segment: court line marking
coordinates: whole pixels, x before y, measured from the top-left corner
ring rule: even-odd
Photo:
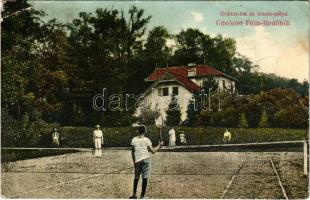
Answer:
[[[224,197],[231,185],[234,180],[239,173],[244,164],[245,163],[242,163],[235,174],[233,175],[225,189],[223,193],[220,197],[220,199],[223,199]]]
[[[71,181],[62,182],[52,185],[44,187],[29,191],[22,192],[17,195],[10,197],[8,198],[17,198],[21,195],[28,194],[30,193],[39,191],[49,189],[54,187],[58,187],[58,186],[67,184],[72,183],[79,182],[86,179],[98,177],[103,175],[107,175],[103,173],[99,173],[101,174],[97,174],[86,177],[81,178],[77,179],[69,180]],[[122,169],[121,172],[127,170],[127,167],[126,169]]]
[[[132,175],[135,173],[133,172],[105,172],[101,173],[91,172],[52,172],[36,172],[18,171],[9,171],[7,172],[1,172],[4,173],[10,174],[8,173],[15,174],[55,174],[91,174],[96,175],[94,174],[115,175]],[[174,173],[152,173],[152,175],[161,176],[232,176],[236,174],[234,173],[226,173],[228,174],[222,173],[203,173],[199,174],[195,173],[189,174],[184,174],[178,173],[180,174]],[[242,173],[242,175],[245,175],[252,174],[254,173]],[[272,175],[273,173],[271,174],[266,174],[268,175]],[[263,173],[264,175],[267,173]]]
[[[278,173],[276,169],[273,161],[271,157],[270,156],[270,161],[276,175],[278,180],[278,183],[281,188],[283,194],[286,200],[287,199],[288,200],[289,199],[283,186],[280,178]]]
[[[78,182],[82,181],[86,179],[98,177],[103,175],[105,174],[98,174],[90,176],[77,179],[69,180],[71,181],[62,182],[52,185],[40,188],[33,190],[22,192],[17,195],[9,197],[7,198],[18,198],[19,196],[31,193],[40,191],[48,189],[55,187],[59,187],[58,186],[67,184],[72,183]]]

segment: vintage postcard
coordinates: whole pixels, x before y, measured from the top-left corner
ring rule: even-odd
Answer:
[[[309,199],[309,58],[310,10],[309,1],[102,1],[1,0],[1,198],[44,199],[268,199]]]

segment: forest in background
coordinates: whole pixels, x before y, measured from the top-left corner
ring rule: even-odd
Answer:
[[[55,19],[45,22],[43,19],[46,14],[42,11],[27,9],[30,5],[24,1],[7,1],[4,6],[1,37],[2,64],[1,75],[2,131],[9,133],[16,129],[26,132],[35,127],[56,123],[62,126],[85,126],[89,127],[98,124],[105,126],[130,126],[135,119],[132,115],[135,110],[129,112],[115,111],[100,112],[93,109],[92,104],[93,96],[101,92],[103,88],[108,88],[109,93],[128,94],[140,94],[150,85],[143,80],[157,67],[186,65],[192,62],[209,65],[239,80],[236,86],[240,95],[247,95],[248,98],[227,97],[224,101],[222,112],[203,110],[193,115],[191,125],[214,126],[239,126],[242,118],[246,118],[246,125],[250,127],[259,126],[264,111],[268,122],[266,126],[276,127],[303,128],[308,125],[308,97],[309,83],[305,81],[301,83],[294,79],[283,78],[275,75],[258,72],[259,67],[250,60],[236,51],[236,41],[232,38],[227,38],[220,35],[213,37],[196,29],[188,29],[182,30],[176,35],[170,34],[166,27],[161,26],[153,27],[150,31],[146,31],[148,24],[152,20],[151,16],[146,16],[143,10],[133,6],[128,12],[126,17],[123,10],[99,8],[92,13],[80,13],[78,18],[67,24],[62,24]],[[177,45],[172,48],[167,45],[167,40],[174,39]]]

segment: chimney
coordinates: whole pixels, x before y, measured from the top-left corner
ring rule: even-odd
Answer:
[[[187,65],[188,67],[192,67],[196,66],[196,63],[188,63]]]
[[[188,77],[196,76],[196,63],[190,63],[186,66],[188,66],[187,73],[188,71]]]

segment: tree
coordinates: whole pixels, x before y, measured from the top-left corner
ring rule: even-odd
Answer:
[[[211,66],[221,71],[230,75],[232,75],[235,71],[235,70],[232,66],[234,55],[235,57],[236,49],[236,41],[232,38],[225,38],[221,35],[220,34],[213,38],[209,37],[211,36],[206,36],[206,39],[204,40],[203,47],[204,55],[206,63]]]
[[[269,121],[268,116],[266,110],[263,110],[260,118],[259,127],[264,127],[262,128],[269,127]]]
[[[171,50],[166,44],[168,39],[171,37],[166,28],[162,26],[158,26],[150,30],[147,36],[147,38],[142,50],[135,55],[132,59],[130,63],[130,67],[131,69],[127,71],[130,72],[129,76],[132,77],[126,85],[128,89],[133,93],[137,93],[142,92],[146,90],[149,84],[145,84],[145,77],[152,73],[156,67],[161,67],[165,66],[169,63],[169,59],[171,55]]]
[[[286,128],[306,128],[309,126],[308,119],[308,111],[310,111],[303,106],[299,104],[295,105],[286,106],[285,108],[284,108],[280,110],[275,113],[275,122],[276,122],[278,126]]]
[[[149,75],[154,69],[156,67],[165,66],[168,64],[171,50],[166,44],[167,40],[171,37],[170,36],[167,29],[166,28],[162,26],[157,26],[159,27],[154,27],[149,33],[146,42],[144,46],[145,47],[144,52],[144,59],[146,67],[145,66],[146,70],[145,76]]]
[[[209,96],[208,90],[209,91],[210,88],[212,92],[215,92],[218,88],[218,84],[214,78],[214,76],[210,75],[208,75],[206,79],[203,82],[202,87]]]
[[[27,78],[26,72],[28,65],[26,62],[22,62],[18,60],[13,54],[8,54],[2,57],[2,61],[1,88],[1,99],[2,107],[6,107],[11,113],[15,113],[15,117],[20,115],[22,111],[22,105],[27,94],[27,85],[29,81],[28,76]]]
[[[14,128],[18,127],[17,126],[17,121],[12,118],[12,117],[9,113],[7,108],[2,108],[1,111],[1,145],[5,147],[10,147],[14,146],[14,145],[19,138],[18,137],[18,133]]]
[[[248,121],[250,126],[258,126],[261,118],[261,114],[264,109],[268,117],[268,122],[271,126],[282,127],[297,127],[299,123],[299,125],[306,126],[307,117],[307,113],[309,108],[308,103],[306,103],[306,98],[300,95],[295,91],[291,89],[273,89],[268,91],[264,91],[257,95],[252,95],[248,97],[248,103],[243,104],[243,109],[246,113],[248,117]],[[293,120],[293,115],[295,117]],[[290,110],[290,112],[287,111]]]
[[[306,80],[305,79],[302,83],[301,91],[301,95],[305,96],[309,96],[309,82]]]
[[[235,70],[235,73],[231,74],[234,76],[240,81],[236,82],[236,86],[240,94],[253,94],[259,93],[260,89],[260,85],[259,76],[257,72],[256,73],[258,66],[254,64],[254,63],[244,56],[238,54],[238,55],[233,58],[232,62],[232,66]]]
[[[136,50],[142,49],[142,41],[138,39],[140,39],[144,34],[146,29],[146,24],[148,24],[151,18],[151,16],[143,17],[144,11],[145,10],[141,9],[136,8],[138,7],[133,6],[128,12],[130,16],[127,25],[127,38],[126,45],[127,57],[127,61],[129,62],[133,53],[136,53]]]
[[[177,103],[177,98],[174,96],[172,96],[166,112],[166,120],[165,124],[168,126],[178,126],[180,124],[181,118],[181,114],[178,102]]]
[[[233,59],[235,55],[236,51],[236,41],[232,38],[223,38],[222,34],[212,38],[206,34],[202,33],[199,29],[195,29],[189,28],[190,29],[183,30],[179,33],[174,36],[177,44],[175,52],[173,56],[173,64],[181,65],[186,65],[189,63],[195,63],[200,64],[202,63],[207,64],[223,72],[231,75],[236,71],[233,67]]]
[[[248,128],[249,127],[248,124],[247,119],[245,113],[242,113],[239,120],[239,126],[241,129],[242,131],[242,128]]]
[[[142,106],[140,110],[140,112],[137,118],[139,124],[148,125],[154,125],[155,117],[158,116],[159,112],[159,109],[155,108],[156,109],[152,109],[150,104],[145,104],[147,105]]]
[[[186,125],[191,126],[193,126],[196,121],[197,108],[196,110],[195,106],[195,102],[194,100],[190,100],[187,108],[187,121]]]
[[[25,1],[5,2],[5,18],[2,23],[3,30],[2,35],[5,41],[2,44],[2,49],[5,54],[1,59],[2,63],[2,91],[3,99],[2,103],[9,111],[15,119],[20,118],[26,113],[30,113],[36,110],[47,116],[55,112],[59,111],[62,107],[57,95],[62,88],[67,87],[67,81],[68,77],[66,73],[66,64],[69,60],[66,51],[66,34],[59,23],[54,20],[47,22],[40,21],[40,17],[44,17],[45,13],[34,9],[26,9],[31,6]]]
[[[135,72],[136,68],[132,63],[135,57],[139,57],[142,50],[142,38],[146,28],[146,24],[150,21],[150,16],[144,17],[144,10],[133,6],[128,12],[130,18],[125,19],[123,11],[119,11],[115,9],[97,9],[95,13],[80,13],[80,18],[74,20],[68,27],[70,31],[70,35],[69,40],[72,47],[70,53],[72,53],[74,58],[73,62],[78,66],[75,75],[85,82],[95,81],[96,82],[91,89],[94,90],[109,86],[109,89],[116,93],[126,89],[129,90],[128,86],[131,86],[132,76]],[[109,77],[105,75],[109,73]]]
[[[128,18],[125,17],[123,12],[115,9],[98,9],[93,13],[80,12],[80,17],[69,24],[68,28],[70,32],[69,40],[70,48],[69,52],[72,57],[72,64],[75,66],[70,86],[70,92],[73,100],[83,108],[86,120],[96,117],[105,118],[103,121],[107,126],[109,122],[116,124],[116,119],[119,119],[125,115],[133,113],[117,112],[96,114],[95,110],[87,109],[92,97],[104,88],[108,88],[108,94],[137,93],[144,81],[140,67],[137,63],[142,53],[143,36],[147,25],[151,16],[144,16],[144,11],[133,6],[128,12]]]
[[[3,16],[3,20],[1,24],[1,38],[2,36],[1,49],[4,56],[8,51],[12,51],[14,49],[15,53],[18,54],[19,61],[23,60],[28,58],[31,53],[30,49],[32,44],[36,41],[40,40],[40,38],[42,31],[40,17],[46,16],[44,12],[33,9],[27,9],[32,6],[25,0],[19,1],[7,1],[4,3]]]
[[[262,73],[257,72],[258,66],[253,64],[254,63],[244,56],[239,55],[233,59],[233,63],[232,67],[236,70],[231,75],[235,77],[239,80],[236,84],[236,86],[240,94],[257,94],[262,91],[266,91],[278,88],[283,88],[292,89],[296,91],[303,96],[308,96],[309,85],[307,81],[301,83],[294,79],[290,79],[278,76],[274,74],[270,74]]]
[[[197,29],[194,29],[190,28],[186,30],[183,30],[178,34],[175,37],[177,44],[177,48],[174,54],[174,62],[178,64],[181,64],[186,65],[189,63],[193,62],[198,63],[202,63],[203,61],[203,47],[202,45],[205,38],[204,34]]]
[[[82,108],[74,103],[72,109],[71,118],[72,122],[71,123],[76,126],[81,126],[85,124],[84,119],[84,114]]]

